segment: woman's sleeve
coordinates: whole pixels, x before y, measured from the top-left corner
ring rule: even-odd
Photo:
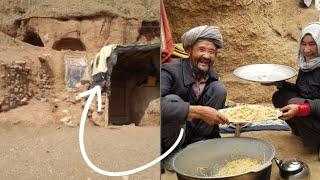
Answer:
[[[297,89],[296,84],[291,83],[286,81],[284,81],[282,88],[285,89],[293,91],[297,91]]]
[[[306,100],[310,105],[310,114],[313,116],[320,117],[320,99],[315,99],[313,100]]]

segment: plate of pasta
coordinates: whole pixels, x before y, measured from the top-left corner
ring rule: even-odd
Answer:
[[[221,109],[218,111],[228,118],[229,122],[236,124],[244,123],[248,123],[252,122],[270,120],[275,120],[279,118],[282,114],[280,110],[275,108],[262,105],[248,104],[245,104],[233,107],[224,109]]]

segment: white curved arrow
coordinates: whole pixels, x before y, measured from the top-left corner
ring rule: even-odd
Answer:
[[[104,170],[101,169],[93,164],[88,157],[85,150],[84,143],[84,128],[87,115],[90,105],[91,104],[96,93],[97,93],[98,97],[98,110],[100,113],[101,109],[101,90],[100,86],[95,86],[95,87],[79,94],[80,97],[83,97],[89,95],[89,97],[85,105],[82,115],[80,125],[79,134],[79,138],[80,150],[83,158],[89,167],[98,173],[109,176],[125,176],[139,172],[145,169],[150,167],[159,162],[172,152],[179,143],[181,141],[184,131],[185,130],[181,129],[178,138],[171,148],[159,157],[152,161],[140,167],[131,170],[119,172],[111,172]]]
[[[304,0],[305,5],[308,7],[311,5],[312,1],[313,0]]]

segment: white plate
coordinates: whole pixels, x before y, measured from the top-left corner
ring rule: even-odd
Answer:
[[[283,65],[275,64],[251,64],[253,65],[248,65],[240,67],[234,70],[233,73],[239,78],[251,81],[263,83],[270,83],[289,79],[293,77],[297,74],[297,71],[291,67]]]

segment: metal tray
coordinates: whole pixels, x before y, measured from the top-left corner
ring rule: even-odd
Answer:
[[[263,83],[270,83],[289,79],[293,77],[297,74],[297,71],[291,67],[283,65],[275,64],[251,64],[253,65],[248,65],[240,67],[234,70],[233,73],[239,78],[251,81]]]

